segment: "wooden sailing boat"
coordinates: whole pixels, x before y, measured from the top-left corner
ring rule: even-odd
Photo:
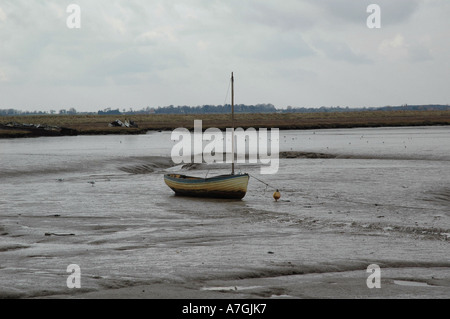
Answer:
[[[174,191],[176,195],[198,197],[226,198],[231,199],[241,199],[246,195],[249,178],[249,174],[235,174],[234,169],[234,87],[234,77],[232,72],[231,77],[231,98],[232,120],[232,167],[231,174],[220,175],[214,177],[204,178],[189,176],[178,174],[164,174],[164,182]]]

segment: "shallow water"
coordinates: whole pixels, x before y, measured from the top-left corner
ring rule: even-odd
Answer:
[[[417,127],[413,128],[385,128],[302,131],[280,131],[280,151],[302,151],[332,154],[336,158],[322,159],[297,158],[281,159],[278,174],[260,175],[259,165],[240,165],[239,169],[251,174],[248,193],[242,201],[199,199],[176,197],[163,181],[163,172],[181,169],[171,163],[169,156],[172,145],[169,132],[153,132],[145,135],[125,136],[82,136],[0,140],[0,297],[31,297],[135,286],[143,284],[179,282],[194,286],[209,280],[230,280],[273,277],[303,274],[322,274],[361,271],[363,283],[367,277],[366,267],[374,263],[383,268],[408,269],[412,267],[450,270],[449,248],[450,232],[450,129],[446,127]],[[75,290],[67,288],[67,267],[72,263],[81,267],[81,289]],[[229,172],[218,165],[209,170],[201,165],[184,173],[202,176]],[[272,199],[273,187],[280,188],[282,198],[277,203]],[[268,187],[255,178],[260,179],[272,187]],[[409,281],[397,277],[399,283]]]

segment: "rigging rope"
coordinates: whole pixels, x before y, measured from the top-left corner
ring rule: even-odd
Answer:
[[[229,81],[229,83],[225,98],[224,103],[224,107],[226,104],[227,100],[231,85],[231,81]]]

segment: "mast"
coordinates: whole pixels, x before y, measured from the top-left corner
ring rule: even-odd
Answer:
[[[234,78],[233,73],[232,71],[231,78],[231,101],[232,119],[232,170],[231,174],[234,175],[234,159],[235,157],[234,152],[235,154],[234,145],[234,103]]]

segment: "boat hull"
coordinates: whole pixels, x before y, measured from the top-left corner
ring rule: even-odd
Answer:
[[[183,196],[216,198],[237,199],[241,199],[246,195],[249,178],[249,174],[229,175],[222,175],[209,178],[201,178],[177,174],[165,174],[164,179],[165,183],[174,191],[176,195]]]

